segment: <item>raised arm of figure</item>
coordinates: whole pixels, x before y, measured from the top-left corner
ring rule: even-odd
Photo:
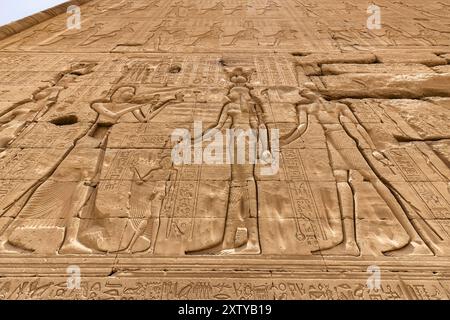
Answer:
[[[344,119],[349,119],[352,124],[356,126],[357,132],[365,142],[369,145],[372,150],[376,150],[377,149],[372,139],[366,130],[359,122],[355,116],[348,108],[346,105],[341,105],[340,112],[340,116],[341,122],[345,123],[346,122],[342,120]],[[357,136],[357,140],[359,140]]]
[[[127,113],[132,112],[141,107],[143,106],[141,105],[132,105],[118,112],[114,112],[108,109],[105,105],[108,105],[109,103],[96,102],[92,106],[93,109],[100,114],[115,120],[117,120],[122,116]],[[123,104],[126,105],[131,105],[129,104]]]
[[[132,111],[133,114],[139,122],[144,123],[146,121],[145,117],[140,109],[137,109]]]
[[[170,102],[177,101],[177,99],[175,98],[171,98],[162,102],[161,102],[154,107],[153,108],[151,112],[146,116],[146,121],[148,122],[158,115]]]
[[[220,116],[215,126],[206,130],[207,131],[203,132],[201,136],[193,137],[193,143],[195,144],[200,143],[204,140],[207,140],[211,138],[219,131],[223,129],[226,123],[229,118],[228,110],[229,108],[229,98],[221,111]]]
[[[297,119],[297,127],[289,134],[281,138],[280,139],[280,146],[285,146],[295,141],[301,137],[306,131],[308,127],[308,120],[309,118],[307,108],[305,105],[296,105],[298,121]]]
[[[376,146],[371,137],[367,131],[359,122],[351,111],[350,111],[346,105],[345,108],[342,108],[340,118],[350,119],[351,123],[355,126],[360,137],[353,137],[360,143],[360,138],[368,144],[372,151],[373,157],[379,161],[387,165],[392,165],[389,159],[384,155],[382,151],[378,150]],[[344,124],[345,126],[345,121]]]

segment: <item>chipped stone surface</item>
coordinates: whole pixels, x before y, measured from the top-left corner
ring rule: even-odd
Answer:
[[[434,73],[433,71],[440,73],[447,73],[443,67],[449,67],[447,66],[440,66],[432,69],[426,66],[418,64],[396,63],[374,64],[361,64],[344,63],[340,64],[324,64],[321,66],[323,75],[353,74],[354,73],[395,74],[427,73]]]
[[[382,53],[376,53],[376,56],[379,62],[384,63],[402,62],[403,63],[417,63],[432,67],[432,66],[445,65],[447,64],[447,60],[435,54],[423,52],[419,53],[409,53],[401,52],[399,53],[385,52]]]
[[[433,66],[433,70],[438,73],[450,73],[450,65],[442,65],[434,67]]]
[[[349,299],[450,299],[450,39],[448,31],[449,1],[378,1],[382,10],[382,27],[378,30],[367,30],[367,3],[354,0],[340,2],[304,0],[245,1],[143,0],[78,0],[0,28],[0,250],[0,299],[9,299]],[[229,150],[210,143],[209,128],[214,128],[225,137],[229,130],[259,129],[275,140],[255,155],[257,163],[229,161]],[[180,137],[171,136],[177,129],[190,134],[190,143],[204,137],[200,150],[210,152],[193,163],[175,163],[173,151]],[[67,30],[65,10],[68,4],[81,5],[82,29]],[[380,287],[369,289],[370,269],[381,271]],[[79,288],[68,288],[71,267],[80,271]],[[277,163],[276,172],[263,173]],[[242,145],[250,150],[249,138]]]
[[[349,97],[362,98],[370,97],[377,98],[422,98],[430,96],[450,96],[450,88],[448,85],[450,82],[450,74],[411,73],[398,75],[382,74],[356,74],[334,75],[317,77],[313,79],[314,83],[329,97],[333,99],[337,99]]]

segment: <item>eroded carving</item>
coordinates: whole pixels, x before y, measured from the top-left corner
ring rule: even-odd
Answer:
[[[352,1],[336,2],[304,0],[270,1],[101,1],[82,5],[83,21],[81,30],[66,30],[64,14],[0,41],[0,257],[0,297],[10,299],[92,299],[96,298],[185,299],[449,299],[450,285],[446,275],[450,253],[450,148],[449,29],[445,14],[450,6],[442,1],[423,5],[417,1],[382,3],[382,29],[368,30],[364,23],[367,18],[366,5]],[[221,149],[209,144],[219,132],[225,141],[230,131],[257,130],[242,143],[247,152],[255,141],[260,147],[251,152],[257,162],[236,162],[241,144]],[[175,163],[172,151],[181,142],[172,140],[175,130],[189,131],[193,162]],[[77,290],[66,286],[66,264],[77,265],[88,275]],[[365,277],[368,265],[383,268],[381,287],[368,290]],[[268,176],[261,169],[278,163],[278,169]],[[195,145],[201,141],[201,155],[196,160]],[[279,130],[279,147],[270,141]],[[204,160],[214,154],[214,163]],[[181,270],[190,272],[177,279]],[[16,30],[14,23],[7,31]]]

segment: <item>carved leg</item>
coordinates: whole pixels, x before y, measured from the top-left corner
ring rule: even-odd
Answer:
[[[241,210],[245,208],[244,191],[242,186],[234,186],[232,185],[230,189],[229,201],[228,205],[227,214],[227,218],[224,235],[223,242],[221,246],[221,250],[232,250],[236,248],[235,246],[236,234],[239,227],[243,226],[242,221]]]
[[[136,233],[135,235],[134,243],[130,244],[130,249],[132,253],[140,253],[153,254],[155,250],[155,247],[157,239],[160,222],[160,218],[154,219],[150,218],[148,222],[146,222],[142,229],[142,232]]]
[[[8,239],[9,237],[16,227],[18,225],[14,219],[7,227],[5,227],[3,232],[0,236],[0,253],[30,253],[31,251],[20,248],[13,245],[9,243]]]
[[[234,46],[237,42],[239,39],[236,37],[234,37],[230,43],[225,45],[226,46]]]
[[[355,224],[354,195],[348,179],[349,172],[345,170],[333,170],[337,181],[337,189],[342,220],[343,234],[343,239],[341,243],[332,248],[318,251],[320,253],[324,255],[345,255],[358,256],[360,255],[360,251],[356,241]]]
[[[240,209],[239,213],[245,215],[240,217],[245,221],[244,224],[245,228],[240,230],[246,231],[245,239],[241,245],[237,247],[238,229],[233,232],[234,238],[234,249],[230,250],[225,250],[222,254],[261,254],[258,225],[257,198],[257,188],[255,180],[249,180],[248,179],[246,189],[241,191],[241,198],[243,198],[242,206]]]
[[[77,237],[80,224],[80,218],[72,218],[66,228],[66,236],[64,242],[59,251],[60,254],[75,254],[92,253],[93,251],[82,244],[78,241]]]
[[[247,234],[247,239],[246,243],[239,247],[235,249],[228,251],[225,250],[222,254],[260,254],[261,252],[259,240],[259,235],[257,218],[251,217],[252,218],[247,218],[245,223]]]
[[[147,221],[140,221],[127,248],[128,249],[125,249],[126,252],[131,253],[133,252],[133,248],[137,241],[141,236],[144,232],[147,226]]]
[[[410,241],[401,247],[383,253],[386,255],[393,256],[410,255],[408,254],[421,255],[432,255],[432,253],[413,226],[407,215],[388,187],[381,181],[376,176],[370,175],[370,179],[369,180],[393,213],[398,221],[410,237]],[[369,178],[367,174],[365,179]]]
[[[252,187],[248,187],[245,182],[234,182],[230,189],[225,229],[223,239],[220,243],[211,247],[202,250],[186,252],[186,254],[196,255],[201,254],[225,255],[234,254],[259,254],[260,252],[257,218],[253,213],[252,215],[256,194],[253,195],[254,191]],[[246,231],[245,239],[242,240],[243,244],[236,249],[236,240],[238,234],[238,230]]]
[[[153,253],[155,252],[156,244],[159,232],[160,224],[160,218],[159,216],[155,219],[154,220],[152,226],[149,232],[150,234],[151,235],[147,237],[150,239],[151,239],[151,245],[149,251],[149,253]]]

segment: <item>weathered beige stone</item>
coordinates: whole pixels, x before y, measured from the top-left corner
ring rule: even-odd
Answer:
[[[295,60],[301,64],[315,63],[321,65],[321,64],[354,63],[366,64],[369,63],[375,63],[377,58],[374,54],[370,53],[357,53],[351,52],[353,53],[341,53],[329,54],[323,53],[311,54],[303,57],[299,57]]]
[[[342,2],[310,0],[239,1],[151,0],[77,0],[0,28],[0,299],[450,299],[450,42],[448,22],[450,6],[441,1],[381,2],[381,29],[367,29],[368,3],[352,0]],[[81,5],[81,29],[67,29],[67,5]],[[81,271],[80,289],[69,289],[67,281],[73,266]],[[378,289],[369,289],[367,278],[379,269],[382,279]],[[185,161],[179,162],[181,141],[187,144]],[[247,138],[233,141],[242,132]]]
[[[439,65],[441,66],[437,66],[432,68],[435,72],[440,73],[450,73],[450,65]]]
[[[394,63],[380,64],[358,64],[345,63],[341,64],[323,64],[321,67],[323,75],[332,75],[360,73],[389,74],[400,74],[423,73],[433,73],[433,70],[440,73],[446,73],[444,69],[438,69],[438,68],[447,66],[436,67],[432,69],[426,66],[419,64]]]
[[[446,54],[442,54],[441,57],[447,60],[448,64],[450,61],[450,53]]]
[[[313,78],[314,82],[324,94],[333,99],[337,99],[349,97],[358,98],[423,98],[433,96],[450,96],[450,74],[409,73],[411,74],[390,75],[388,74],[349,74],[325,76]]]
[[[437,55],[432,53],[422,52],[417,53],[399,52],[400,53],[392,52],[381,52],[376,54],[377,60],[383,63],[396,63],[400,62],[405,63],[418,63],[426,65],[432,67],[430,66],[444,65],[448,62],[443,58]]]

